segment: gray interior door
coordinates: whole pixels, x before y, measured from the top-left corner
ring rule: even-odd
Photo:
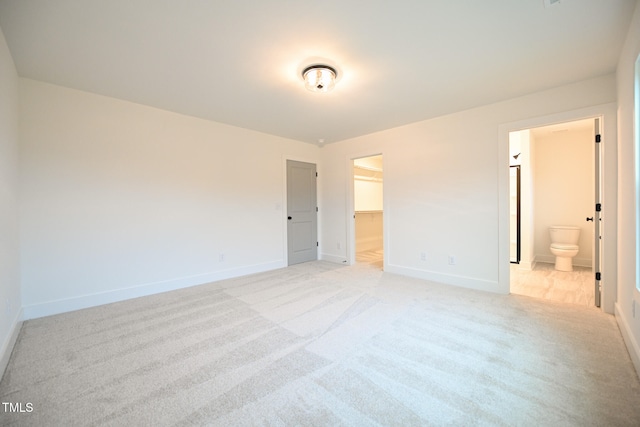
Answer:
[[[287,160],[287,232],[288,254],[288,265],[317,260],[317,231],[316,164]]]

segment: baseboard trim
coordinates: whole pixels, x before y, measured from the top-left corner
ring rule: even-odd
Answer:
[[[16,315],[15,319],[14,319],[9,333],[6,339],[2,344],[0,351],[0,380],[1,380],[5,372],[9,362],[14,347],[20,332],[23,321],[22,322],[23,315],[23,311],[21,308]]]
[[[492,281],[463,276],[430,271],[395,265],[391,264],[387,264],[385,268],[385,272],[393,273],[440,283],[454,286],[503,294],[509,294],[509,288],[503,290],[498,281]]]
[[[533,260],[535,261],[527,262],[521,261],[518,265],[520,269],[530,271],[534,270],[536,265],[537,265],[537,261]]]
[[[640,378],[640,347],[634,337],[632,333],[628,323],[622,312],[618,303],[615,303],[615,317],[622,335],[629,354],[631,358],[637,373]]]
[[[590,258],[586,258],[574,257],[572,260],[572,265],[576,266],[585,267],[592,267],[592,261]],[[551,255],[538,255],[534,258],[539,262],[542,262],[551,264],[555,264],[555,256]]]
[[[328,254],[324,253],[320,255],[320,260],[341,264],[347,265],[347,260],[344,256]]]
[[[25,320],[43,317],[107,304],[145,296],[176,290],[222,280],[286,267],[286,261],[281,260],[270,262],[185,277],[102,292],[30,305],[23,307],[23,315]]]

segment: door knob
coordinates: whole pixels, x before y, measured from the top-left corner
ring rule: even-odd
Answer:
[[[290,216],[289,215],[287,219],[290,220],[293,218]]]
[[[588,217],[587,216],[586,221],[594,221],[594,217]]]

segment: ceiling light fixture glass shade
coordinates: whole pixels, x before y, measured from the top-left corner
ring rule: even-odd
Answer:
[[[332,67],[325,65],[313,65],[304,69],[302,73],[305,83],[305,87],[309,90],[315,92],[327,92],[333,89],[337,75],[336,70]]]

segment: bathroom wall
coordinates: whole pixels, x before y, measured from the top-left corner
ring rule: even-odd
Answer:
[[[581,123],[578,129],[553,126],[532,131],[533,143],[536,150],[534,156],[535,189],[534,198],[534,215],[536,219],[534,227],[535,257],[536,262],[554,262],[555,258],[550,251],[549,227],[553,225],[573,225],[582,228],[579,243],[580,249],[572,264],[587,267],[592,267],[593,222],[587,222],[585,217],[592,217],[594,209],[594,152],[592,119]]]

